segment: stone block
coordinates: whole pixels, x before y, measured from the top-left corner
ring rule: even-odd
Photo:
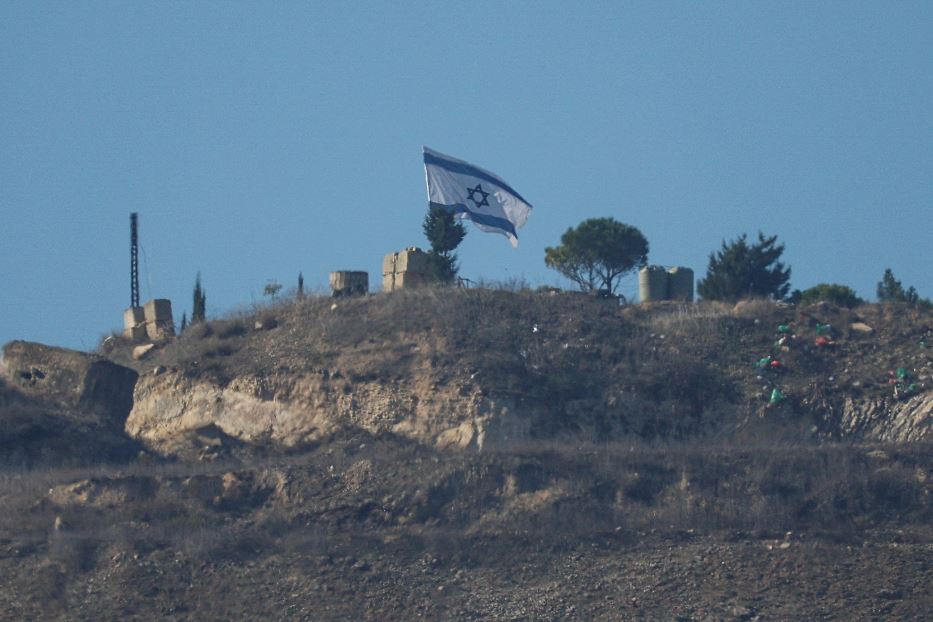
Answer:
[[[428,255],[419,248],[412,247],[398,253],[395,265],[395,272],[427,274],[430,269],[428,261]]]
[[[175,332],[171,305],[171,301],[167,299],[154,299],[145,303],[144,307],[146,338],[153,340],[165,339],[174,336]]]
[[[145,315],[143,307],[132,307],[124,310],[124,325],[123,336],[133,341],[139,341],[146,338]]]
[[[330,284],[333,296],[354,295],[365,295],[369,290],[368,273],[364,271],[338,271],[330,273]]]
[[[395,288],[395,274],[393,273],[383,274],[382,291],[387,292],[392,292]]]
[[[145,322],[145,315],[143,307],[130,307],[124,311],[124,327],[126,328],[138,325]]]
[[[160,322],[173,321],[172,312],[171,301],[167,299],[154,299],[144,303],[144,314],[146,322]]]
[[[429,284],[433,280],[423,274],[408,272],[403,272],[394,274],[394,289],[409,289],[422,287]]]
[[[146,356],[147,354],[155,348],[155,344],[150,343],[134,347],[132,351],[132,358],[135,360],[139,360]]]
[[[389,275],[393,274],[396,270],[396,265],[398,253],[390,253],[385,255],[383,260],[382,271],[383,275]]]

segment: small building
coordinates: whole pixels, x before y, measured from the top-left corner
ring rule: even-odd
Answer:
[[[385,255],[383,262],[383,291],[389,292],[399,289],[408,289],[426,286],[435,283],[436,279],[431,268],[428,254],[416,247],[410,247],[402,251]]]

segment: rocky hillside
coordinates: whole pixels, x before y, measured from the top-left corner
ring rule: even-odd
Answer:
[[[133,394],[138,375],[134,370],[118,365],[99,356],[18,341],[5,345],[0,362],[0,465],[19,466],[45,466],[110,461],[124,462],[135,457],[142,447],[126,435],[124,428],[127,417],[133,406]]]
[[[929,616],[933,575],[930,315],[895,306],[797,308],[760,302],[622,308],[588,296],[480,290],[424,291],[351,299],[308,298],[192,327],[177,339],[148,348],[109,337],[93,356],[19,341],[4,346],[0,380],[0,619],[529,620],[918,620]]]
[[[730,306],[713,303],[626,308],[584,295],[477,290],[426,290],[350,299],[311,298],[193,327],[178,339],[155,349],[136,362],[130,356],[130,346],[112,338],[101,353],[140,372],[126,429],[130,435],[163,454],[185,450],[197,430],[214,427],[231,437],[250,444],[300,447],[340,430],[359,428],[375,434],[390,432],[436,447],[499,448],[538,439],[612,440],[711,439],[755,442],[776,437],[789,441],[852,440],[912,441],[929,438],[933,416],[933,336],[930,313],[899,306],[865,306],[853,311],[825,305],[803,308],[753,301]]]

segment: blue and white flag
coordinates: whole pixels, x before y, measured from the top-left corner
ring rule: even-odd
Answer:
[[[470,164],[424,147],[424,160],[429,206],[443,208],[459,218],[472,220],[477,227],[484,231],[500,233],[508,237],[513,247],[518,247],[517,229],[523,227],[533,207],[516,191],[497,175]]]

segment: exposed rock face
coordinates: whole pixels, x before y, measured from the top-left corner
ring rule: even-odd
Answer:
[[[565,418],[584,422],[586,413],[573,412],[573,404],[547,412],[536,412],[534,407],[490,399],[479,388],[419,386],[418,382],[389,385],[373,382],[350,384],[347,380],[314,374],[301,377],[239,377],[223,387],[206,380],[191,380],[178,371],[143,374],[136,386],[134,407],[126,423],[126,433],[162,454],[181,454],[201,431],[214,426],[223,434],[246,443],[297,447],[347,428],[360,428],[374,434],[392,432],[435,447],[483,450],[529,439],[541,421]],[[925,393],[903,401],[847,398],[837,411],[833,437],[892,442],[928,440],[933,429],[933,395]],[[597,437],[597,432],[577,427],[571,432],[579,437]],[[586,402],[587,410],[607,409],[606,405]],[[625,435],[625,430],[603,430],[610,436]]]
[[[138,375],[134,370],[116,364],[101,357],[71,350],[22,341],[14,341],[4,345],[0,367],[0,373],[5,376],[7,384],[26,396],[69,410],[90,411],[104,416],[121,427],[133,404],[133,391]]]
[[[271,442],[288,447],[300,446],[347,427],[361,428],[373,433],[392,432],[432,445],[479,449],[526,438],[530,427],[527,418],[514,416],[509,409],[482,396],[478,391],[463,395],[458,391],[433,391],[428,387],[388,386],[373,382],[350,385],[346,380],[329,378],[317,374],[298,378],[238,378],[225,387],[202,381],[192,381],[178,372],[143,374],[136,388],[134,406],[126,423],[126,433],[161,453],[174,453],[176,440],[212,424],[228,435],[249,443]]]
[[[5,346],[0,364],[0,463],[20,466],[100,463],[108,460],[126,461],[138,453],[140,446],[127,437],[123,429],[126,418],[132,407],[132,396],[137,377],[137,372],[98,357],[74,351],[15,340]]]
[[[844,437],[890,442],[918,441],[933,438],[933,393],[924,393],[903,401],[896,401],[892,403],[885,399],[865,400],[856,400],[850,397],[845,400],[839,425],[839,434]]]

